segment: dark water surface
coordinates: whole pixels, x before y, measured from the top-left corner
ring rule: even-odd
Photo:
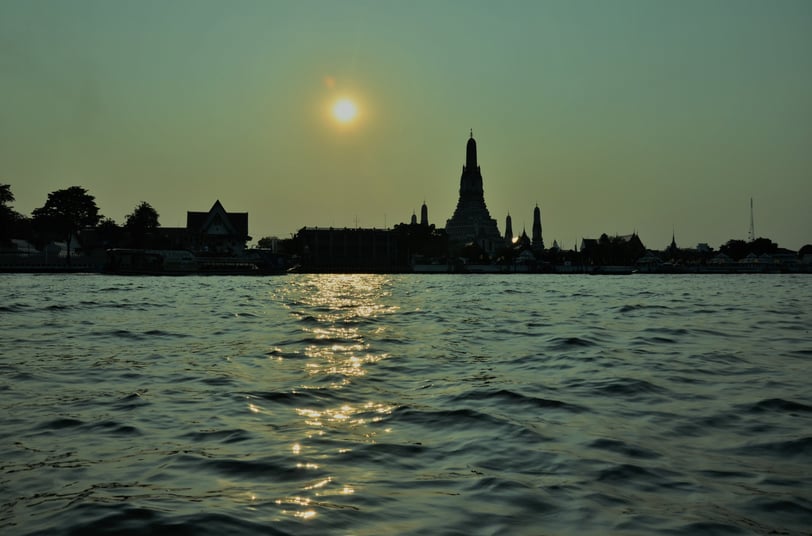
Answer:
[[[300,275],[271,278],[229,277],[133,278],[91,275],[1,275],[0,284],[0,534],[553,534],[811,534],[812,514],[812,276],[454,276]]]

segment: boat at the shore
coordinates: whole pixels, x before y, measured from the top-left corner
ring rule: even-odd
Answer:
[[[259,254],[248,254],[241,256],[216,256],[198,255],[188,250],[165,250],[116,248],[107,251],[107,262],[103,269],[104,273],[127,275],[190,275],[194,274],[207,275],[268,275],[285,273],[284,268],[270,258],[266,258]]]

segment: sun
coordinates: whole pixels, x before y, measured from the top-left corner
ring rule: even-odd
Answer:
[[[332,111],[334,118],[342,123],[348,123],[353,121],[356,117],[358,113],[357,107],[353,101],[346,98],[339,99],[333,106]]]

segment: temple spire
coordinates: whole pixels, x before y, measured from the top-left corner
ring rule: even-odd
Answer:
[[[466,158],[460,178],[459,198],[453,216],[446,223],[445,229],[452,249],[461,248],[465,245],[474,242],[490,255],[503,246],[504,238],[499,232],[496,220],[490,217],[484,198],[483,182],[480,168],[477,162],[476,142],[471,128],[466,150]]]
[[[472,135],[472,128],[471,130],[471,136],[467,142],[466,161],[466,166],[470,172],[477,169],[477,159],[476,142]]]
[[[542,235],[542,229],[540,209],[537,203],[536,205],[533,214],[532,241],[533,247],[540,250],[544,250],[544,245]]]

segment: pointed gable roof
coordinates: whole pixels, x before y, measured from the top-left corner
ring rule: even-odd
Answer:
[[[217,218],[219,219],[228,230],[230,234],[242,237],[248,237],[248,213],[227,213],[218,199],[208,212],[199,212],[187,211],[187,230],[194,232],[201,233],[205,232]]]

